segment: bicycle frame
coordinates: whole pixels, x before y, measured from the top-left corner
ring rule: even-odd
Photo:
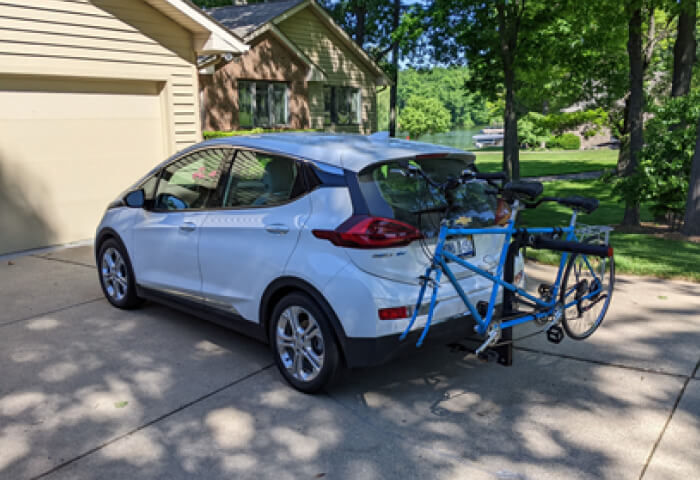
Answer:
[[[515,222],[520,206],[517,200],[513,204],[512,213],[504,228],[450,228],[446,220],[442,223],[431,265],[427,269],[411,319],[399,340],[404,340],[417,319],[428,284],[431,283],[433,288],[426,323],[417,344],[420,348],[426,336],[432,321],[442,274],[444,272],[476,322],[475,332],[484,336],[492,325],[498,291],[501,286],[529,300],[543,310],[532,313],[526,313],[500,323],[500,328],[504,329],[528,322],[548,317],[553,314],[558,303],[557,299],[564,269],[570,254],[563,251],[552,292],[551,301],[545,301],[532,295],[513,284],[502,280],[509,245],[515,232],[530,234],[566,233],[566,240],[577,240],[575,230],[577,214],[576,209],[572,213],[568,227],[558,228],[515,228]],[[504,241],[496,271],[494,275],[445,250],[444,245],[448,237],[453,235],[504,235]],[[486,313],[483,318],[463,290],[449,266],[448,261],[453,262],[493,282]],[[600,288],[563,305],[564,310],[600,293]],[[584,254],[585,263],[595,278],[599,278]],[[577,289],[575,285],[566,293],[565,298]],[[435,271],[435,279],[431,278]]]

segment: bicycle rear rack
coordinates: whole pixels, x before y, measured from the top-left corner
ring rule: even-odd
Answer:
[[[609,240],[610,234],[614,229],[613,227],[601,225],[592,225],[578,224],[574,231],[579,242],[593,241],[595,240],[602,241],[604,245],[609,245]]]

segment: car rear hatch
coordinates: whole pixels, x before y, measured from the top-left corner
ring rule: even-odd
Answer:
[[[375,163],[357,173],[359,195],[367,206],[368,215],[355,216],[336,230],[361,232],[363,228],[377,239],[388,236],[390,240],[386,244],[369,242],[365,245],[348,245],[347,252],[351,259],[360,269],[377,276],[404,283],[417,284],[420,276],[424,274],[435,248],[441,220],[445,217],[445,212],[417,213],[423,210],[444,207],[446,203],[444,196],[419,176],[407,174],[407,165],[420,168],[434,181],[443,182],[449,177],[458,177],[464,169],[471,168],[475,157],[470,154],[457,155],[440,153]],[[497,198],[484,192],[489,187],[485,182],[474,181],[455,189],[455,209],[449,217],[465,228],[493,227],[497,220]],[[474,235],[449,238],[445,247],[476,266],[489,271],[495,271],[503,241],[503,235]],[[474,276],[473,272],[453,262],[449,265],[458,280]],[[480,278],[478,282],[468,286],[468,290],[484,287],[485,280]]]

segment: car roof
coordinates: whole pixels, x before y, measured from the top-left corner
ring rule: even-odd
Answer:
[[[470,153],[456,148],[414,141],[396,139],[380,134],[366,136],[355,134],[337,134],[304,132],[302,133],[271,133],[252,135],[231,136],[206,141],[188,149],[187,151],[208,146],[224,145],[244,147],[306,159],[314,162],[357,172],[369,165],[394,159],[415,157],[419,155],[440,154],[447,154],[453,157],[460,157],[473,161],[475,157]]]

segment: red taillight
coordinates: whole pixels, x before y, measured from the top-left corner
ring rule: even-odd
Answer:
[[[420,154],[415,156],[415,159],[418,160],[428,159],[443,158],[447,157],[449,155],[446,153],[431,153],[427,154]]]
[[[405,246],[418,239],[422,238],[421,232],[413,226],[396,220],[378,217],[364,216],[353,216],[334,230],[312,230],[313,235],[321,239],[327,239],[337,246],[364,249],[375,249]]]
[[[402,307],[396,307],[379,309],[378,313],[380,320],[393,320],[407,318],[411,315],[408,307],[404,306]]]
[[[609,246],[608,249],[608,257],[613,257],[614,251],[612,246]]]
[[[512,211],[510,206],[503,198],[498,198],[497,206],[494,223],[497,225],[505,225],[510,218]]]

